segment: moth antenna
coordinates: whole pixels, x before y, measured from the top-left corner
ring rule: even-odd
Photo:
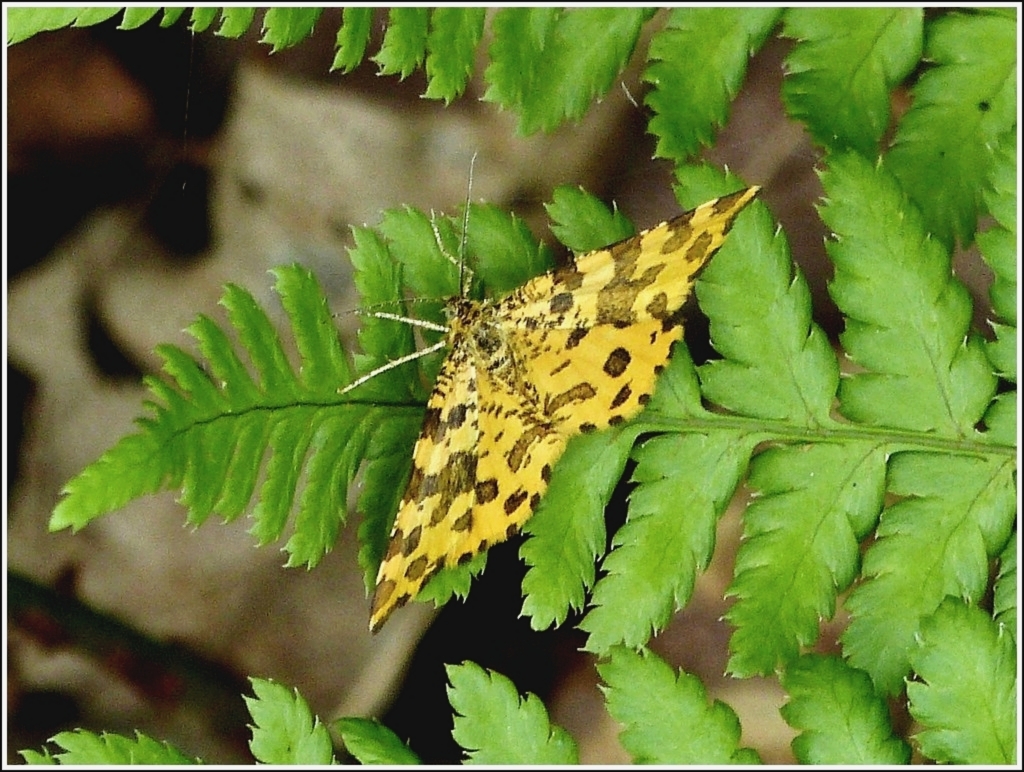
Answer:
[[[439,350],[445,346],[448,341],[442,340],[427,348],[416,351],[388,362],[383,365],[368,372],[358,378],[338,391],[339,395],[345,394],[384,372],[388,371],[401,365],[432,353]]]
[[[463,225],[460,243],[459,255],[460,261],[459,289],[460,297],[466,297],[468,294],[468,289],[465,283],[466,259],[466,248],[468,236],[468,228],[475,162],[478,154],[475,150],[471,158],[468,177],[467,192],[463,216]]]
[[[405,316],[388,312],[374,311],[368,311],[365,309],[358,309],[353,312],[362,316],[396,321],[438,332],[445,333],[449,331],[448,327],[425,320]]]
[[[448,252],[443,242],[437,222],[437,216],[432,208],[430,211],[430,224],[435,240],[435,242],[442,256],[455,266],[461,268],[459,259]]]

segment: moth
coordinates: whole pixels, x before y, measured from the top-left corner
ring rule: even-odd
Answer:
[[[456,565],[515,534],[534,512],[550,480],[553,468],[571,436],[620,424],[638,413],[650,398],[657,377],[669,359],[672,345],[682,337],[681,307],[689,296],[696,273],[721,246],[737,215],[755,197],[757,186],[706,203],[673,219],[610,246],[581,255],[566,265],[533,279],[498,300],[480,302],[461,297],[450,300],[444,345],[449,349],[427,403],[422,429],[413,452],[412,472],[393,525],[388,546],[379,569],[370,614],[370,631],[378,631],[392,612],[415,596],[441,568]]]

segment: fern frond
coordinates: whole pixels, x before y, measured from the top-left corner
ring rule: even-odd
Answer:
[[[993,310],[1000,321],[992,323],[996,339],[985,344],[987,356],[999,376],[1015,384],[1017,380],[1017,316],[1018,312],[1017,293],[1017,156],[1015,139],[1012,134],[1006,134],[996,153],[988,187],[983,191],[987,210],[995,217],[998,225],[978,234],[977,240],[982,256],[993,272],[994,279],[990,292]],[[1001,403],[997,414],[995,404],[986,414],[985,423],[991,433],[999,436],[1001,441],[1009,443],[1016,433],[1015,392],[1000,394],[996,399]]]
[[[637,652],[618,646],[612,652],[608,661],[598,665],[598,670],[606,685],[601,687],[605,695],[609,713],[624,727],[619,739],[636,763],[681,765],[686,764],[757,764],[760,760],[755,750],[739,747],[740,728],[736,713],[719,700],[709,705],[704,687],[698,678],[683,671],[676,672],[655,654],[645,650]]]
[[[493,63],[484,74],[489,86],[484,98],[520,114],[519,133],[526,135],[540,130],[551,131],[567,120],[579,120],[593,100],[606,94],[633,52],[643,23],[654,14],[649,8],[593,8],[583,9],[503,9],[496,14],[493,29],[495,38],[490,50]]]
[[[254,722],[249,747],[257,761],[266,764],[287,765],[322,765],[335,763],[332,744],[328,730],[312,712],[304,698],[295,690],[269,680],[257,678],[250,678],[255,697],[243,697]]]
[[[924,728],[914,736],[924,755],[940,763],[997,765],[1017,763],[1018,733],[1016,682],[1016,653],[1013,638],[1000,629],[985,612],[954,598],[947,598],[922,625],[920,636],[911,655],[911,662],[918,679],[907,684],[910,713]]]
[[[902,765],[910,763],[911,749],[907,744],[893,734],[887,704],[874,690],[871,680],[864,672],[851,667],[839,658],[807,653],[790,663],[781,679],[790,699],[780,710],[788,724],[802,731],[792,744],[797,760],[803,764],[876,765]]]
[[[971,299],[965,287],[952,276],[950,254],[936,241],[930,238],[916,209],[905,200],[896,181],[883,170],[873,167],[857,155],[834,156],[823,178],[829,202],[822,210],[822,218],[840,238],[827,244],[837,272],[829,291],[848,319],[841,341],[849,358],[867,370],[844,379],[840,391],[841,412],[853,421],[930,433],[955,439],[975,439],[977,425],[995,392],[996,382],[977,334],[967,334],[971,318]]]
[[[782,95],[790,116],[805,121],[816,142],[831,151],[852,149],[867,157],[877,154],[880,141],[890,122],[890,93],[918,64],[923,44],[923,8],[791,8],[784,13],[784,34],[799,41],[786,58],[787,76],[783,83]]]
[[[920,452],[901,452],[890,459],[887,485],[890,493],[905,498],[883,511],[875,542],[864,555],[863,580],[845,602],[853,618],[841,640],[850,663],[870,673],[880,691],[894,694],[902,685],[904,676],[911,670],[910,657],[923,618],[935,610],[947,594],[976,603],[985,592],[989,575],[989,559],[1001,553],[1013,526],[1016,508],[1013,458],[958,456]]]
[[[594,196],[577,187],[565,185],[554,189],[551,203],[544,206],[551,221],[550,229],[561,243],[580,254],[612,244],[634,235],[637,229],[616,207],[610,211],[604,203]]]
[[[364,765],[423,765],[418,756],[389,729],[375,720],[360,718],[342,718],[335,723],[349,753]]]
[[[725,122],[730,104],[745,76],[749,54],[760,48],[781,14],[780,9],[730,8],[682,8],[673,10],[665,27],[653,36],[648,53],[649,64],[642,78],[653,87],[643,102],[656,113],[649,122],[647,130],[658,138],[655,156],[680,162],[695,154],[701,146],[710,144],[714,131]]]
[[[94,518],[142,495],[180,486],[189,521],[198,525],[214,513],[229,521],[249,508],[262,468],[264,478],[257,495],[253,531],[261,545],[281,537],[290,514],[295,513],[294,533],[286,545],[290,565],[315,565],[332,546],[346,517],[345,504],[348,487],[374,434],[395,421],[404,426],[410,416],[417,420],[422,408],[415,402],[401,402],[388,408],[341,397],[337,390],[353,378],[353,370],[342,350],[325,299],[314,277],[303,268],[277,268],[276,290],[284,306],[299,355],[299,367],[292,368],[282,343],[267,316],[244,289],[229,285],[222,301],[239,342],[233,347],[226,333],[202,315],[189,329],[205,358],[205,369],[183,351],[171,345],[158,348],[173,384],[152,378],[146,380],[156,400],[148,404],[152,414],[139,422],[141,431],[122,440],[69,483],[51,518],[50,528],[81,528]],[[404,442],[407,437],[394,429],[391,433]]]
[[[550,724],[545,706],[537,696],[529,693],[521,697],[513,683],[503,675],[484,669],[472,662],[466,662],[460,665],[446,665],[450,685],[447,690],[450,702],[455,712],[453,738],[466,750],[469,763],[494,765],[533,764],[578,764],[578,753],[575,741],[559,726]]]
[[[644,428],[666,433],[640,448],[626,525],[615,535],[582,628],[590,633],[586,649],[605,654],[614,644],[641,645],[687,602],[697,573],[706,566],[713,551],[714,524],[750,462],[748,483],[756,494],[746,513],[730,594],[738,598],[726,617],[734,625],[729,670],[737,675],[771,673],[817,641],[820,619],[833,616],[837,597],[859,576],[860,542],[876,528],[885,491],[906,495],[914,491],[896,484],[900,450],[935,460],[966,494],[936,491],[933,499],[952,525],[974,506],[983,538],[981,551],[959,552],[895,566],[896,556],[943,544],[932,527],[914,526],[926,544],[883,547],[888,531],[884,520],[863,572],[881,582],[872,592],[870,580],[853,594],[850,608],[863,618],[849,630],[847,654],[888,690],[906,670],[906,647],[920,618],[961,585],[944,580],[921,584],[926,565],[942,567],[937,576],[972,576],[968,596],[976,598],[984,583],[986,561],[1003,549],[1012,521],[1012,450],[973,428],[992,402],[995,382],[977,341],[956,345],[966,335],[969,316],[945,253],[927,239],[896,193],[884,186],[885,174],[852,157],[836,156],[824,180],[834,203],[825,208],[825,219],[841,237],[833,293],[851,319],[846,332],[848,352],[871,370],[839,381],[837,362],[822,331],[810,321],[810,299],[803,278],[794,272],[782,238],[756,204],[736,223],[728,241],[697,283],[697,296],[711,320],[712,341],[724,357],[699,368],[700,392],[684,350],[678,349],[649,409],[637,419]],[[697,200],[715,193],[708,171],[681,172]],[[729,412],[710,413],[701,405],[701,394]],[[783,445],[750,456],[757,445],[767,441]],[[850,234],[853,223],[874,222],[875,228]],[[853,423],[832,415],[838,391],[840,409]],[[890,640],[885,656],[877,656],[878,640]],[[886,331],[868,336],[867,322]],[[896,613],[905,621],[894,625],[887,622]],[[971,491],[986,494],[972,505]]]
[[[993,151],[1004,134],[1016,134],[1017,100],[1016,20],[981,10],[969,13],[953,13],[937,19],[927,26],[924,58],[936,64],[915,84],[913,105],[900,122],[886,163],[923,215],[928,230],[950,247],[955,239],[966,245],[973,241],[983,188],[993,161]]]
[[[46,747],[40,752],[24,750],[20,752],[27,764],[90,766],[110,766],[134,764],[160,766],[176,766],[196,764],[198,759],[190,758],[169,744],[159,742],[136,731],[135,739],[112,733],[97,734],[84,730],[60,732],[49,740],[63,750],[52,754]]]

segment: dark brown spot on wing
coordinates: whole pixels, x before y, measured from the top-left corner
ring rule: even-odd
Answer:
[[[669,315],[668,308],[668,301],[667,296],[664,292],[660,292],[649,302],[646,308],[646,312],[653,318],[658,319],[664,319]]]
[[[627,401],[632,394],[632,390],[628,384],[626,384],[618,392],[610,405],[611,410],[619,407]]]
[[[583,282],[584,278],[583,274],[578,271],[576,264],[572,263],[557,269],[553,274],[552,278],[556,287],[563,287],[570,292],[579,289]]]
[[[402,545],[401,547],[402,555],[408,557],[413,553],[419,545],[422,532],[422,527],[417,525],[410,533],[401,540]]]
[[[525,490],[521,489],[508,496],[504,503],[504,509],[507,515],[512,515],[526,500],[528,495]]]
[[[511,472],[518,472],[525,460],[527,454],[531,446],[539,439],[548,434],[550,430],[546,425],[535,424],[518,438],[511,451],[507,454],[506,461]]]
[[[441,425],[441,409],[434,407],[426,410],[420,436],[432,438],[436,443],[438,436],[438,430]]]
[[[666,226],[670,234],[661,247],[662,254],[671,254],[677,252],[682,249],[693,235],[693,231],[690,226],[690,222],[692,218],[692,212],[683,215],[667,223]],[[683,257],[690,258],[688,251]]]
[[[445,519],[452,504],[458,496],[474,489],[476,481],[477,457],[475,453],[461,451],[452,453],[446,466],[437,474],[424,476],[422,489],[428,496],[436,492],[441,494],[431,517],[431,525],[436,525]]]
[[[467,406],[464,404],[456,404],[449,412],[445,421],[447,428],[454,429],[461,427],[465,420],[467,413]]]
[[[568,292],[563,292],[554,296],[550,302],[550,309],[553,314],[562,314],[572,308],[573,304],[573,296]]]
[[[395,591],[396,583],[393,579],[388,579],[379,583],[376,588],[373,597],[371,605],[371,620],[375,617],[381,608],[387,605]],[[382,625],[384,620],[383,619],[370,629],[376,631]],[[401,601],[396,604],[396,607],[400,606],[405,601]]]
[[[567,359],[559,365],[552,370],[549,375],[554,376],[566,368],[570,365],[570,360]]]
[[[576,385],[558,395],[549,399],[545,406],[545,412],[549,415],[553,414],[569,404],[580,401],[584,401],[592,398],[596,395],[596,391],[591,384],[585,382]]]
[[[469,530],[471,528],[473,520],[472,509],[469,509],[452,523],[452,529],[457,532],[461,532]]]
[[[481,481],[476,484],[476,498],[478,503],[485,504],[495,499],[498,493],[498,487],[497,482],[494,478]]]
[[[585,338],[589,331],[587,328],[575,328],[570,333],[567,339],[566,346],[567,349],[575,348]]]
[[[411,581],[415,581],[419,579],[423,576],[427,568],[429,562],[426,556],[422,556],[410,562],[405,571],[405,577]]]
[[[613,377],[619,377],[625,372],[631,360],[629,352],[624,348],[618,347],[610,353],[603,367],[605,373]]]

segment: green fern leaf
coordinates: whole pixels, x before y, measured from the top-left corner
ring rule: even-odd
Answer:
[[[890,91],[904,79],[918,63],[923,45],[923,8],[792,8],[784,14],[785,35],[800,41],[786,58],[787,76],[783,84],[782,95],[791,116],[806,122],[814,139],[829,150],[852,149],[867,157],[876,156],[879,143],[890,122]]]
[[[564,622],[570,610],[581,610],[584,605],[586,592],[594,585],[595,559],[604,552],[606,539],[604,512],[627,461],[639,430],[632,423],[593,434],[574,437],[554,468],[549,486],[534,515],[523,528],[528,537],[520,549],[520,555],[529,568],[521,584],[525,598],[521,615],[530,617],[532,628],[538,630]]]
[[[375,720],[359,718],[344,718],[337,721],[336,725],[347,750],[363,765],[418,765],[422,764],[418,756],[389,729]]]
[[[841,412],[858,423],[928,432],[951,438],[975,438],[975,428],[995,393],[996,382],[979,337],[968,332],[972,312],[969,293],[952,275],[949,254],[935,240],[929,240],[920,216],[901,194],[898,183],[883,170],[854,155],[834,156],[822,178],[829,201],[820,211],[825,222],[839,237],[826,245],[837,270],[829,291],[848,319],[841,341],[849,358],[868,371],[843,379],[840,390]]]
[[[125,8],[124,16],[122,22],[117,29],[130,30],[137,29],[156,16],[160,9],[156,7],[145,7],[131,6]]]
[[[255,8],[249,7],[225,7],[221,9],[222,17],[222,23],[216,34],[220,36],[235,39],[245,34],[252,25],[255,17]],[[203,8],[194,8],[193,13],[193,20],[196,14]]]
[[[352,228],[355,247],[349,249],[349,256],[354,269],[353,282],[360,295],[363,308],[401,314],[404,310],[401,288],[402,272],[400,264],[395,260],[381,236],[367,228]],[[413,333],[408,325],[398,321],[366,315],[362,321],[357,337],[362,353],[354,357],[358,371],[366,372],[412,352],[415,345]],[[385,400],[396,394],[411,398],[424,395],[424,390],[415,377],[415,364],[409,363],[381,373],[360,387],[359,394],[368,399]]]
[[[925,728],[914,736],[924,755],[940,763],[996,765],[1016,764],[1017,735],[1016,654],[1013,638],[1000,629],[984,611],[948,597],[922,625],[919,641],[911,654],[911,663],[919,679],[907,684],[910,714]]]
[[[353,377],[341,350],[323,294],[310,272],[295,267],[278,269],[276,287],[289,318],[302,365],[300,376],[292,369],[276,331],[248,293],[229,285],[222,301],[253,371],[244,365],[225,333],[203,316],[189,328],[206,358],[209,374],[181,350],[169,345],[158,349],[177,388],[153,378],[146,380],[157,401],[149,404],[153,415],[140,421],[141,433],[125,438],[69,483],[51,519],[51,528],[81,527],[102,513],[119,508],[133,498],[168,487],[180,487],[190,523],[201,524],[214,512],[230,520],[248,508],[268,446],[271,451],[253,515],[253,532],[262,544],[279,538],[298,498],[294,534],[287,544],[290,565],[315,565],[334,543],[345,516],[346,493],[375,427],[420,412],[415,402],[389,408],[346,401],[337,389]],[[298,482],[305,470],[301,496]]]
[[[263,23],[263,36],[259,42],[271,45],[273,53],[293,46],[311,36],[315,25],[322,13],[323,8],[297,7],[270,7],[265,13]]]
[[[449,7],[436,9],[432,12],[429,32],[426,45],[427,49],[426,68],[428,83],[424,96],[428,98],[443,99],[447,104],[463,93],[474,65],[476,50],[483,33],[486,9],[481,8]]]
[[[926,29],[925,58],[937,65],[922,75],[914,89],[913,106],[901,120],[886,163],[921,210],[927,230],[940,238],[949,247],[955,238],[966,245],[973,239],[984,183],[990,171],[993,151],[1003,134],[1016,131],[1017,112],[1016,77],[1016,20],[980,11],[972,14],[950,13],[931,22]]]
[[[756,751],[738,747],[741,733],[738,718],[728,706],[718,701],[709,705],[704,687],[696,677],[682,671],[676,672],[656,655],[646,650],[638,653],[619,646],[612,651],[611,659],[596,666],[606,685],[602,687],[609,713],[625,728],[620,735],[620,742],[638,764],[690,764],[711,765],[760,763]]]
[[[125,9],[121,7],[95,8],[84,8],[52,9],[56,11],[78,11],[70,26],[77,27],[85,27],[95,25],[112,18]],[[10,12],[14,10],[42,10],[40,9],[9,9],[8,14],[9,24],[14,21]],[[164,17],[165,21],[171,9],[166,9]],[[48,27],[48,29],[55,29],[60,27]],[[61,28],[67,24],[60,24]],[[162,21],[161,26],[165,26]]]
[[[336,53],[330,71],[340,70],[344,73],[348,73],[357,67],[363,60],[369,39],[374,10],[372,7],[348,7],[343,10],[343,18],[342,25],[337,34],[336,43]]]
[[[1016,503],[1014,458],[1008,457],[956,456],[924,452],[895,453],[889,464],[888,491],[903,499],[884,510],[874,543],[863,558],[863,581],[847,599],[846,607],[854,617],[842,637],[844,651],[851,664],[868,672],[881,693],[895,694],[911,667],[910,659],[923,617],[933,612],[948,594],[976,601],[986,592],[989,575],[989,560],[1002,552],[1014,523]]]
[[[611,211],[596,197],[575,186],[563,185],[554,189],[551,203],[544,206],[552,222],[550,227],[552,232],[563,244],[579,254],[602,248],[634,235],[636,230],[628,218],[615,207]]]
[[[388,25],[380,51],[370,58],[380,66],[380,74],[386,75],[399,74],[402,79],[406,78],[422,64],[426,55],[429,21],[429,9],[423,8],[395,7],[389,10]]]
[[[423,418],[422,410],[399,412],[386,422],[381,422],[365,451],[361,494],[359,498],[359,511],[364,515],[357,534],[361,545],[358,560],[364,572],[364,581],[368,592],[374,588],[379,566],[384,555],[394,515],[397,511],[410,473],[412,449],[421,427]]]
[[[121,8],[105,9],[111,11],[108,16],[103,13],[89,12],[88,9],[55,7],[19,7],[6,9],[7,21],[7,44],[11,45],[21,42],[41,32],[61,29],[69,26],[82,15],[87,20],[82,26],[92,23],[98,23],[112,17],[121,11]]]
[[[19,750],[18,752],[23,758],[27,765],[55,765],[58,763],[54,757],[50,753],[48,749],[44,747],[41,752],[28,749]]]
[[[633,52],[642,23],[654,13],[647,9],[594,7],[549,12],[506,9],[497,15],[493,28],[495,39],[490,49],[492,63],[484,73],[490,87],[483,97],[520,113],[519,132],[525,135],[541,130],[551,131],[565,121],[581,118],[593,100],[607,92]]]
[[[249,747],[257,761],[265,764],[290,765],[322,765],[335,763],[330,735],[326,727],[313,715],[305,701],[298,693],[271,681],[258,678],[250,678],[255,697],[243,697],[255,724],[252,728],[253,734]]]
[[[217,7],[197,7],[192,10],[189,27],[192,32],[199,33],[205,32],[213,23],[216,19],[218,11]],[[167,21],[166,14],[164,20]],[[161,26],[165,26],[162,22]]]
[[[638,463],[631,480],[639,485],[631,494],[627,522],[614,534],[612,549],[602,562],[603,576],[594,588],[592,609],[578,627],[590,634],[584,649],[604,655],[617,642],[634,648],[647,642],[652,634],[664,628],[673,612],[689,603],[698,572],[705,570],[713,554],[717,519],[741,479],[756,439],[738,433],[721,431],[708,434],[668,434],[651,439],[633,453]],[[687,459],[691,462],[681,465],[678,459]]]
[[[555,261],[550,248],[538,242],[530,230],[522,220],[492,205],[472,204],[470,208],[466,238],[467,259],[473,267],[476,276],[492,294],[501,295],[518,287],[529,279],[553,268]]]
[[[166,766],[190,765],[197,763],[198,759],[190,758],[168,744],[159,742],[137,732],[134,739],[111,733],[96,734],[85,730],[59,732],[51,741],[64,750],[51,755],[50,751],[44,748],[42,753],[26,751],[21,752],[27,763],[34,764],[38,763],[83,766],[147,765]]]
[[[431,578],[416,597],[418,602],[433,602],[436,607],[442,606],[452,598],[464,599],[468,596],[473,578],[483,572],[487,563],[487,551],[475,555],[471,560],[461,565],[447,568]]]
[[[449,700],[455,712],[453,736],[458,744],[467,751],[468,763],[496,765],[529,764],[535,765],[578,764],[576,742],[561,728],[549,723],[547,712],[541,700],[532,693],[520,698],[514,684],[501,674],[483,669],[470,661],[459,665],[447,665],[446,669],[451,686],[447,689]]]
[[[554,28],[561,13],[554,7],[517,7],[497,10],[491,22],[492,42],[489,48],[490,63],[485,71],[484,79],[489,84],[483,99],[511,109],[517,109],[523,105],[537,76],[540,61],[549,36]]]
[[[997,339],[986,343],[986,354],[1000,376],[1014,383],[1017,379],[1017,235],[1016,148],[1013,134],[1006,134],[996,154],[989,186],[984,192],[986,207],[998,221],[998,226],[977,235],[977,240],[982,256],[995,275],[990,294],[994,312],[1004,323],[991,323]],[[1016,432],[1016,420],[1001,427],[1000,433],[1008,443]],[[991,432],[996,429],[990,412],[985,418]],[[1016,395],[1007,393],[999,396],[1001,400],[1010,401]]]
[[[994,618],[1010,636],[1016,637],[1017,625],[1017,588],[1018,584],[1017,563],[1017,552],[1018,536],[1015,530],[999,558],[999,571],[994,588],[993,611]]]
[[[739,597],[725,617],[736,629],[730,641],[729,671],[740,676],[768,674],[798,655],[801,647],[813,645],[818,640],[820,620],[833,618],[837,594],[851,585],[859,567],[859,543],[875,525],[884,492],[886,450],[879,442],[847,442],[839,444],[802,444],[766,450],[752,461],[748,483],[757,494],[744,515],[743,541],[736,557],[735,578],[727,593]]]
[[[715,128],[725,122],[730,102],[738,91],[746,72],[747,55],[760,47],[781,14],[780,9],[722,8],[688,8],[672,10],[667,26],[654,35],[648,52],[649,64],[642,78],[653,86],[643,102],[655,112],[648,125],[648,131],[658,138],[655,156],[681,162],[695,154],[701,145],[709,145]]]
[[[802,656],[789,664],[781,679],[791,700],[780,709],[788,724],[802,732],[791,744],[798,761],[803,764],[848,766],[853,765],[904,765],[910,762],[911,750],[907,744],[893,735],[888,709],[884,700],[877,695],[867,674],[851,667],[838,658],[811,654]]]
[[[784,421],[807,427],[831,426],[830,411],[839,379],[838,366],[826,335],[811,319],[810,291],[801,273],[794,269],[784,235],[774,225],[766,210],[755,202],[733,228],[725,245],[701,275],[695,289],[701,307],[710,319],[711,342],[724,358],[707,363],[698,369],[704,395],[717,404],[744,415]],[[678,171],[687,197],[684,204],[707,193],[709,177],[719,176],[717,172],[685,167]]]

